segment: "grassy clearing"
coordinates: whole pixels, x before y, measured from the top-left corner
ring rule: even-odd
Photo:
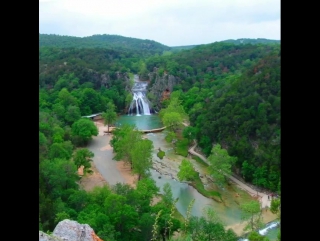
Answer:
[[[188,155],[189,141],[187,139],[183,138],[184,139],[181,139],[177,141],[175,146],[175,150],[177,154],[183,156],[183,157],[187,157]]]
[[[191,184],[198,192],[204,196],[212,199],[218,202],[222,202],[222,198],[220,193],[216,191],[213,190],[209,191],[205,189],[203,184],[199,176],[199,175],[198,171],[197,174],[194,179],[191,183]]]

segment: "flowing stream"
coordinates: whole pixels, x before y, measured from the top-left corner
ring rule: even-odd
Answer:
[[[191,210],[191,215],[196,216],[202,216],[204,207],[210,207],[214,210],[225,225],[231,225],[241,223],[241,215],[240,204],[253,199],[250,195],[243,191],[233,184],[223,188],[215,187],[222,195],[223,203],[218,202],[206,197],[199,193],[196,189],[184,182],[178,181],[177,174],[182,159],[187,159],[191,161],[197,171],[205,176],[205,168],[197,163],[192,158],[176,155],[173,150],[172,145],[165,141],[165,131],[162,132],[146,134],[145,137],[152,141],[154,146],[153,155],[153,167],[150,172],[162,194],[164,185],[168,182],[171,187],[173,198],[178,198],[176,205],[178,211],[185,217],[191,200],[196,199]],[[152,115],[149,106],[150,102],[147,98],[146,93],[147,83],[139,81],[139,76],[134,74],[134,84],[132,90],[133,98],[128,111],[128,115],[120,116],[115,125],[119,127],[125,123],[135,125],[140,130],[148,130],[162,127],[162,123],[157,115]],[[278,222],[273,222],[266,225],[263,229],[259,230],[260,234],[268,236],[269,230],[276,230]],[[159,148],[166,153],[165,157],[161,160],[157,155]],[[203,180],[206,186],[209,187],[213,185],[209,180]],[[276,240],[276,235],[269,236],[270,241]]]
[[[251,196],[244,191],[239,189],[237,186],[232,184],[224,188],[217,190],[221,193],[224,203],[220,203],[204,196],[197,191],[196,189],[184,182],[179,182],[176,176],[182,159],[187,159],[191,161],[197,170],[203,168],[195,162],[195,160],[177,155],[173,152],[172,145],[164,140],[166,133],[165,131],[162,132],[145,134],[145,137],[152,141],[154,146],[153,155],[153,165],[157,170],[153,168],[150,170],[151,176],[155,181],[160,190],[161,194],[163,191],[163,187],[166,183],[170,184],[174,198],[180,198],[176,204],[177,210],[184,216],[186,216],[188,206],[193,199],[196,199],[191,210],[191,215],[196,216],[203,216],[203,208],[208,207],[212,207],[221,220],[226,226],[236,224],[241,222],[241,215],[240,204],[252,199]],[[124,115],[117,120],[116,126],[120,126],[125,123],[135,125],[140,130],[156,129],[162,127],[162,123],[157,115],[138,115],[134,116]],[[272,227],[266,226],[263,230],[263,234],[269,236],[269,230],[275,231],[277,228],[273,225]],[[159,148],[166,153],[165,157],[161,160],[157,155]],[[269,237],[270,241],[276,240],[272,237]],[[240,193],[240,197],[236,195]]]
[[[165,131],[163,132],[145,134],[145,137],[152,141],[154,146],[153,155],[153,167],[150,171],[152,177],[155,181],[161,192],[165,183],[169,183],[171,187],[174,198],[179,198],[179,199],[176,205],[179,212],[185,217],[188,206],[194,198],[195,202],[191,211],[191,214],[195,216],[203,216],[203,208],[210,207],[214,209],[221,219],[226,225],[230,225],[238,223],[241,221],[241,211],[239,207],[239,203],[251,200],[251,196],[234,185],[231,185],[226,188],[220,188],[219,190],[225,203],[220,203],[204,196],[201,194],[193,187],[184,182],[178,181],[177,174],[182,159],[187,159],[193,162],[194,166],[197,164],[192,158],[185,158],[174,153],[171,144],[165,141]],[[116,121],[116,126],[120,126],[125,123],[135,125],[140,130],[156,129],[162,127],[162,123],[157,115],[135,116],[123,115]],[[166,154],[162,160],[156,155],[160,147]],[[197,166],[196,169],[201,169],[201,166]],[[238,193],[241,197],[236,197]]]

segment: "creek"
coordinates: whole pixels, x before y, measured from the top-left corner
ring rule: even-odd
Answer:
[[[252,198],[247,193],[241,190],[236,186],[232,184],[225,188],[221,188],[217,191],[221,193],[224,203],[220,203],[204,196],[201,194],[193,187],[184,182],[178,181],[177,174],[182,159],[188,159],[194,163],[195,161],[189,157],[183,157],[175,154],[172,145],[164,140],[166,131],[163,132],[146,134],[145,137],[152,141],[154,146],[153,155],[153,169],[150,170],[151,176],[155,181],[161,192],[165,183],[169,183],[171,187],[174,198],[179,198],[176,206],[179,212],[184,216],[186,216],[187,209],[190,202],[195,198],[195,202],[191,211],[191,214],[195,216],[202,216],[202,211],[204,207],[209,207],[213,208],[221,219],[226,225],[230,225],[238,223],[241,221],[241,211],[239,207],[240,203],[247,201]],[[162,127],[161,123],[157,115],[153,115],[149,116],[120,116],[115,125],[120,126],[125,123],[137,126],[137,129],[142,130],[158,128]],[[156,155],[160,147],[166,154],[162,160]],[[203,173],[204,171],[199,164],[196,169]],[[235,199],[237,193],[241,195]],[[150,123],[149,120],[155,120]]]
[[[152,155],[153,167],[150,171],[151,176],[160,190],[160,193],[163,193],[163,188],[166,183],[170,185],[174,199],[178,198],[176,205],[177,210],[184,216],[186,216],[189,204],[194,199],[195,201],[191,210],[191,215],[196,216],[202,216],[204,208],[209,207],[213,209],[224,225],[229,226],[237,224],[241,222],[241,212],[240,205],[245,202],[252,200],[251,196],[234,184],[227,185],[224,187],[219,187],[214,184],[210,180],[205,178],[207,174],[207,168],[197,162],[189,156],[187,157],[176,155],[173,149],[173,144],[166,142],[165,138],[166,134],[166,130],[161,132],[144,134],[144,136],[153,142],[154,149]],[[119,117],[115,124],[118,128],[125,123],[133,125],[139,130],[149,130],[163,127],[158,115],[151,113],[149,106],[150,102],[146,96],[147,83],[139,81],[139,77],[135,74],[134,79],[134,84],[132,88],[133,95],[133,99],[130,105],[127,115],[123,115]],[[196,170],[203,178],[202,180],[206,189],[213,189],[221,194],[223,202],[219,202],[206,197],[201,194],[192,186],[185,182],[178,181],[177,174],[179,170],[179,165],[184,158],[191,161]],[[276,240],[274,232],[277,227],[273,223],[267,225],[258,232],[269,237],[270,241]],[[166,153],[161,160],[157,155],[159,148]],[[268,231],[273,229],[273,233]]]
[[[167,182],[171,187],[173,198],[179,198],[175,208],[185,217],[190,203],[194,198],[195,200],[194,204],[191,210],[191,215],[196,216],[203,216],[203,208],[208,207],[213,209],[221,220],[226,226],[233,225],[241,222],[241,213],[240,204],[247,201],[252,200],[252,197],[244,191],[240,189],[234,184],[224,187],[218,187],[214,185],[215,190],[219,191],[223,199],[223,203],[214,200],[206,197],[201,194],[193,187],[184,182],[178,181],[177,174],[182,159],[186,159],[191,161],[195,168],[199,173],[206,174],[206,168],[198,163],[189,156],[187,157],[183,157],[174,153],[172,144],[165,141],[166,129],[162,132],[144,134],[144,136],[153,142],[154,147],[152,159],[153,161],[153,167],[150,171],[151,176],[160,190],[160,193],[163,193],[163,187]],[[154,115],[139,115],[133,116],[123,115],[119,117],[116,123],[116,126],[121,127],[124,123],[134,125],[140,130],[148,130],[162,127],[162,123],[157,115],[153,114]],[[274,235],[276,228],[271,229],[272,231],[263,233],[269,236],[270,241],[275,240]],[[162,161],[157,155],[159,148],[166,153]],[[210,181],[207,186],[211,188],[210,183]]]

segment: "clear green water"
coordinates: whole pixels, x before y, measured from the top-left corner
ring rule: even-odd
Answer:
[[[215,211],[225,225],[230,225],[238,223],[241,221],[241,211],[238,204],[247,201],[251,198],[249,195],[233,185],[227,187],[219,190],[225,203],[216,202],[212,199],[206,197],[201,194],[194,188],[185,183],[173,179],[169,176],[160,174],[151,168],[151,176],[155,181],[157,186],[162,190],[165,183],[169,183],[171,187],[174,198],[180,198],[176,204],[178,211],[184,216],[186,215],[188,206],[194,198],[195,202],[191,211],[191,215],[196,216],[202,216],[204,207],[210,207]],[[166,163],[180,161],[183,159],[191,159],[175,155],[172,151],[172,146],[165,141],[165,131],[160,133],[150,133],[145,136],[149,139],[153,141],[154,147],[153,159],[160,160],[156,155],[159,147],[167,153],[162,162]],[[235,201],[235,193],[240,193],[242,197],[238,198],[236,203]]]
[[[127,124],[134,125],[136,126],[138,130],[147,130],[159,128],[163,127],[163,125],[158,115],[154,114],[155,115],[151,115],[133,116],[123,115],[119,117],[115,124],[115,126],[119,127],[124,124],[126,123]]]
[[[209,198],[205,197],[192,187],[185,183],[182,183],[167,176],[162,175],[153,169],[151,169],[151,175],[162,192],[165,183],[169,183],[171,187],[174,198],[180,197],[176,205],[179,212],[185,216],[187,211],[188,206],[192,199],[196,199],[194,205],[190,213],[195,216],[202,216],[203,208],[210,207],[214,209],[225,225],[230,225],[238,223],[241,221],[241,211],[238,205],[243,202],[248,201],[249,195],[233,185],[222,189],[220,191],[225,204],[219,203]],[[124,115],[119,117],[115,125],[119,127],[125,123],[136,126],[140,130],[148,130],[163,127],[163,126],[158,115],[132,116]],[[161,132],[157,133],[150,133],[146,135],[147,138],[153,141],[154,148],[153,159],[159,159],[156,155],[159,147],[166,152],[166,157],[170,157],[170,160],[163,159],[164,161],[177,160],[181,161],[182,157],[174,154],[172,150],[172,146],[165,141],[165,132]],[[267,231],[266,236],[272,241],[276,240],[277,234],[279,228],[274,228]],[[240,193],[241,198],[238,198],[236,203],[235,194]]]

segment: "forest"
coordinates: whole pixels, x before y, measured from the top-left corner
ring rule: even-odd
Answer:
[[[48,232],[52,231],[58,222],[66,218],[89,224],[103,240],[153,240],[153,232],[155,221],[159,226],[159,234],[163,240],[169,240],[169,234],[180,229],[193,236],[193,240],[208,240],[205,234],[220,234],[220,240],[238,240],[233,232],[225,230],[222,224],[210,219],[190,217],[188,227],[172,209],[174,203],[170,189],[165,189],[165,194],[161,201],[155,205],[151,205],[152,199],[159,191],[152,180],[142,175],[136,188],[120,184],[112,187],[96,188],[92,193],[79,189],[80,178],[76,171],[80,166],[84,166],[86,172],[90,173],[90,159],[92,155],[85,145],[99,132],[91,120],[81,117],[95,113],[104,113],[105,120],[114,120],[117,115],[125,113],[132,99],[131,87],[133,74],[139,74],[140,78],[149,82],[149,90],[158,82],[172,77],[175,81],[170,91],[179,97],[180,104],[190,123],[189,131],[198,143],[204,155],[209,156],[213,146],[219,144],[231,156],[236,158],[231,171],[259,188],[280,194],[281,161],[280,156],[280,138],[281,134],[280,117],[280,80],[281,58],[280,42],[269,40],[224,41],[194,46],[169,47],[153,41],[109,35],[98,35],[82,38],[66,36],[39,34],[39,229]],[[160,108],[165,110],[170,104],[170,99],[157,103]]]

